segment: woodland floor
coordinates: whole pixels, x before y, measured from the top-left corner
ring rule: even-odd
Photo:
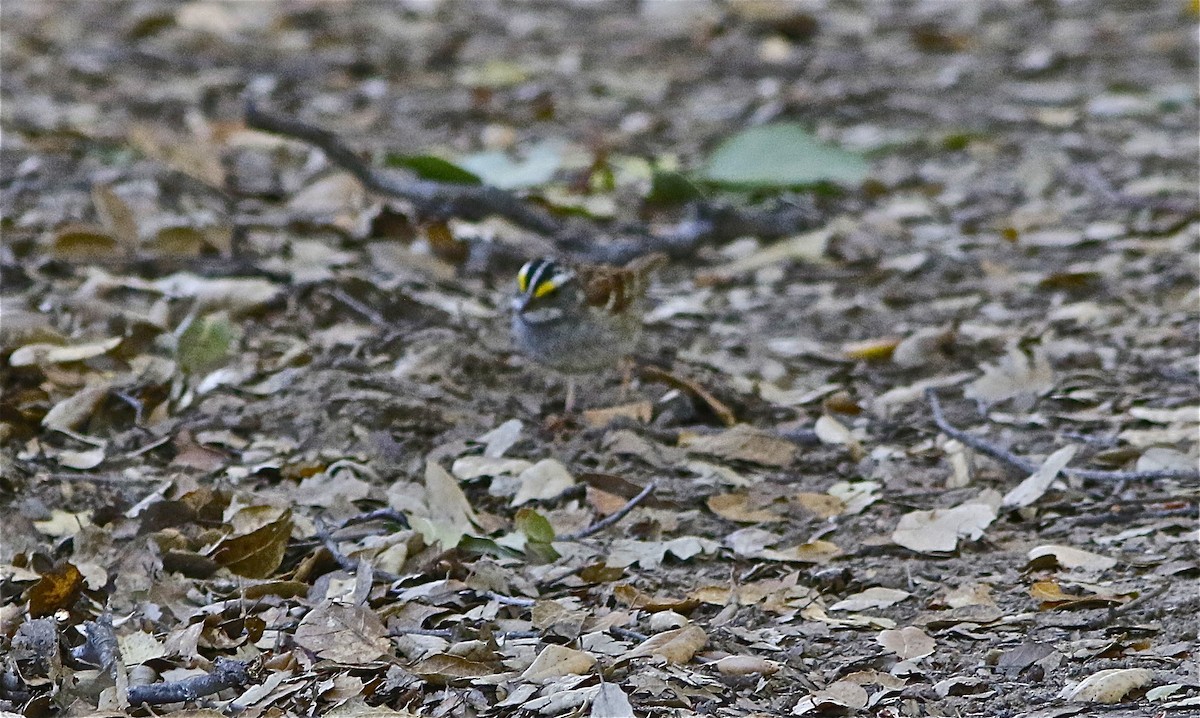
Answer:
[[[639,715],[1132,716],[1199,714],[1196,479],[1113,480],[1061,476],[1015,497],[1008,493],[1028,476],[939,432],[923,389],[935,386],[949,422],[1038,465],[1065,446],[1070,468],[1130,472],[1195,468],[1199,420],[1196,6],[1185,2],[749,2],[43,2],[10,0],[3,5],[0,479],[0,709],[34,715],[135,712],[149,685],[226,674],[232,687],[152,710],[364,715],[368,705],[427,716],[628,715]],[[373,196],[307,145],[244,128],[241,98],[249,87],[273,109],[328,129],[377,165],[405,155],[548,154],[558,171],[527,192],[551,207],[580,206],[601,226],[669,226],[687,216],[685,205],[646,202],[651,166],[696,170],[719,141],[752,124],[789,119],[871,160],[871,180],[847,190],[711,195],[735,206],[809,206],[813,219],[776,241],[753,236],[706,244],[674,260],[657,279],[631,386],[616,368],[581,385],[582,413],[563,415],[564,383],[510,349],[506,313],[517,259],[553,252],[552,241],[503,222],[421,217],[405,202]],[[563,538],[611,514],[653,481],[656,490],[612,527],[572,541]],[[363,524],[347,520],[382,507],[395,513]]]

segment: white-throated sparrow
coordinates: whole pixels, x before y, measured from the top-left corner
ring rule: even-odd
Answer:
[[[523,266],[517,276],[518,292],[513,299],[512,332],[517,347],[526,355],[543,365],[567,374],[586,374],[614,365],[634,349],[641,332],[645,292],[650,274],[667,262],[666,255],[657,253],[635,259],[623,267],[603,265],[568,265],[546,258],[532,260]],[[572,411],[574,384],[569,380],[566,410]]]

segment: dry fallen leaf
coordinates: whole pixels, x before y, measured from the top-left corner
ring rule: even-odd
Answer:
[[[546,683],[567,675],[580,675],[590,672],[597,659],[589,653],[559,645],[552,644],[545,647],[519,678],[536,683]]]
[[[921,630],[913,626],[908,626],[898,630],[884,630],[877,637],[877,642],[890,652],[894,653],[902,660],[910,660],[927,656],[932,654],[936,648],[936,641]]]
[[[1110,704],[1119,702],[1130,692],[1150,684],[1154,679],[1154,670],[1141,668],[1103,669],[1064,691],[1064,696],[1068,701]]]
[[[421,532],[428,542],[440,542],[446,549],[456,545],[462,536],[472,531],[477,522],[475,513],[457,481],[436,462],[428,461],[426,465],[425,479],[426,502],[428,515],[424,517],[413,516],[409,518],[413,528]]]
[[[982,368],[983,374],[964,389],[964,396],[989,405],[1017,397],[1033,398],[1051,391],[1056,383],[1056,375],[1044,350],[1037,346],[1028,354],[1013,345],[996,364],[984,364]]]
[[[773,433],[754,428],[747,425],[739,425],[715,435],[699,437],[693,440],[688,447],[689,452],[729,460],[743,461],[767,466],[784,467],[792,463],[797,453],[797,447],[792,442]]]
[[[219,564],[228,568],[236,574],[249,578],[266,578],[276,570],[282,561],[292,529],[291,511],[285,511],[280,518],[248,533],[224,539],[218,543],[211,553],[211,558]]]
[[[592,703],[590,718],[635,718],[634,710],[627,696],[617,684],[605,682],[600,687]]]
[[[990,505],[978,503],[967,503],[954,508],[912,512],[902,517],[892,535],[892,540],[899,545],[917,552],[946,552],[955,550],[960,539],[965,538],[977,540],[996,517],[996,510]]]
[[[746,655],[735,655],[724,657],[716,662],[715,666],[718,672],[725,676],[740,677],[754,675],[771,675],[779,671],[779,665],[758,656]]]
[[[64,561],[42,574],[39,579],[29,590],[28,596],[30,617],[37,618],[53,615],[58,609],[71,607],[81,594],[84,587],[84,579],[78,568],[71,563]]]
[[[391,644],[387,637],[387,630],[376,614],[366,607],[326,603],[309,612],[295,629],[295,642],[322,658],[342,663],[369,663],[391,652]]]
[[[829,607],[830,611],[846,610],[853,611],[858,611],[875,608],[884,608],[895,604],[907,598],[912,594],[902,590],[879,587],[872,587],[841,600]]]
[[[562,463],[553,459],[543,459],[521,472],[517,478],[521,484],[511,502],[511,506],[519,506],[530,501],[552,499],[576,484],[576,480]]]
[[[14,350],[9,357],[9,364],[14,367],[53,364],[81,361],[106,354],[122,342],[122,337],[114,337],[109,339],[80,344],[62,346],[49,344],[30,344]]]
[[[736,494],[722,494],[710,496],[706,501],[707,507],[714,513],[728,520],[744,523],[763,523],[781,521],[785,517],[767,508],[757,508],[750,505],[750,497],[746,494],[740,493]]]
[[[1052,453],[1035,472],[1007,493],[1004,497],[1001,507],[1008,508],[1019,508],[1031,505],[1041,497],[1076,453],[1076,446],[1065,446]]]
[[[1040,564],[1039,559],[1049,558],[1058,565],[1068,569],[1080,569],[1088,571],[1099,572],[1112,568],[1118,564],[1117,560],[1106,556],[1066,546],[1056,545],[1043,545],[1030,550],[1027,556],[1032,564]]]
[[[824,689],[813,693],[800,699],[791,712],[795,715],[801,715],[814,711],[825,713],[846,713],[848,708],[851,711],[858,711],[866,707],[869,697],[866,691],[860,684],[845,680],[841,680],[830,684]]]
[[[435,685],[448,685],[453,683],[492,675],[496,673],[496,667],[489,663],[474,661],[454,655],[444,654],[437,654],[423,659],[407,668],[410,672],[421,677]]]
[[[680,664],[688,662],[707,642],[707,635],[703,629],[696,625],[691,625],[671,630],[652,636],[620,657],[621,662],[643,657],[657,657],[665,659],[669,663]]]
[[[626,418],[641,423],[648,423],[653,415],[653,405],[648,401],[641,401],[632,403],[600,408],[585,410],[583,416],[585,423],[594,428],[602,428],[619,418]]]

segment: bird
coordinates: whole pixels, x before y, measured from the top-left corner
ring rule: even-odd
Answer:
[[[512,299],[511,329],[515,345],[523,354],[543,366],[569,376],[564,411],[569,414],[574,410],[574,376],[593,374],[615,365],[629,355],[635,348],[641,333],[646,291],[651,274],[668,262],[666,254],[654,253],[635,258],[624,266],[568,263],[545,257],[533,259],[522,266],[517,275],[517,291]]]

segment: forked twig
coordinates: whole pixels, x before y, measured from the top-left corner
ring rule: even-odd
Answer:
[[[924,391],[935,423],[942,432],[969,447],[1023,473],[1032,474],[1038,469],[1038,464],[999,447],[975,435],[953,426],[946,419],[935,389],[930,388]],[[1163,479],[1195,480],[1200,478],[1200,471],[1176,470],[1170,469],[1146,471],[1113,471],[1071,468],[1063,468],[1062,473],[1068,477],[1096,481],[1141,481]]]
[[[620,521],[655,490],[658,482],[652,482],[619,509],[603,519],[578,531],[558,536],[555,540],[572,541],[593,535],[602,531]]]

